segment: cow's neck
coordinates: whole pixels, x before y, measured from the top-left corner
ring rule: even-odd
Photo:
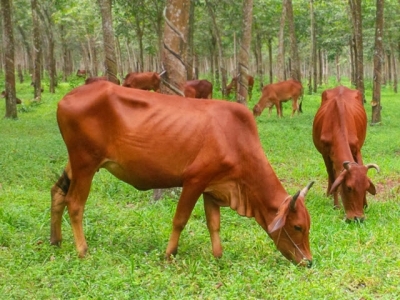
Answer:
[[[261,167],[259,172],[253,173],[254,175],[247,179],[251,182],[250,187],[253,189],[247,193],[252,196],[249,199],[249,205],[252,209],[252,213],[251,217],[254,217],[259,224],[267,231],[268,231],[267,227],[274,219],[283,201],[289,196],[279,179],[268,162],[263,169]]]

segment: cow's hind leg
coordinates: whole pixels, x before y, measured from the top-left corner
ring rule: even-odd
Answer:
[[[82,173],[74,172],[71,182],[70,188],[66,197],[66,202],[69,215],[74,236],[75,242],[79,257],[83,257],[86,255],[88,247],[85,238],[83,230],[83,225],[82,223],[83,219],[84,207],[89,194],[91,184],[94,173]]]
[[[292,102],[292,118],[295,114],[297,110],[298,114],[299,114],[298,98],[297,97],[293,97]]]
[[[173,221],[173,226],[172,231],[165,255],[168,260],[171,255],[176,255],[178,250],[178,246],[180,235],[186,224],[197,201],[201,194],[204,189],[200,189],[197,187],[193,188],[193,186],[184,186],[179,200]]]
[[[67,174],[71,172],[68,164],[66,168],[61,176],[51,189],[51,223],[50,242],[52,245],[56,245],[60,246],[62,239],[61,225],[62,221],[62,217],[66,204],[65,197],[69,189],[70,183],[70,175]]]
[[[210,235],[212,245],[212,249],[214,257],[218,258],[222,256],[223,249],[221,244],[219,232],[220,232],[220,206],[216,204],[215,199],[211,195],[207,194],[203,194],[204,202],[205,213],[206,215],[207,225]]]

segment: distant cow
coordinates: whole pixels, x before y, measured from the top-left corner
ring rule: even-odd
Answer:
[[[146,72],[140,73],[136,72],[132,72],[127,74],[122,85],[122,86],[127,87],[140,89],[145,90],[152,90],[156,92],[160,92],[160,85],[161,79],[159,74],[155,72]]]
[[[6,98],[7,100],[8,93],[7,95],[6,91],[2,91],[1,94],[1,98]],[[16,104],[20,104],[23,102],[18,98],[16,98]]]
[[[258,103],[254,106],[253,111],[254,116],[256,117],[260,116],[265,107],[270,108],[270,113],[273,106],[276,106],[278,116],[281,117],[283,116],[282,111],[282,103],[292,99],[292,117],[296,111],[300,112],[299,108],[298,101],[303,92],[302,84],[298,81],[291,79],[284,81],[267,85],[263,87],[261,98]]]
[[[212,98],[213,87],[212,83],[207,80],[189,80],[191,81],[187,81],[185,85],[184,90],[185,97],[191,98],[210,99]]]
[[[313,124],[313,140],[316,148],[322,154],[328,175],[328,183],[327,194],[333,194],[335,207],[339,207],[338,196],[338,192],[340,192],[347,220],[364,220],[364,215],[363,208],[367,206],[366,195],[367,191],[375,196],[376,191],[375,186],[367,176],[368,169],[374,168],[379,172],[379,167],[375,164],[371,164],[363,165],[361,150],[366,136],[367,118],[362,102],[362,95],[358,90],[354,90],[341,86],[323,91],[321,105],[315,116]]]
[[[231,81],[226,87],[227,96],[229,97],[231,92],[235,92],[234,93],[237,91],[238,81],[238,77],[240,76],[235,76],[237,77],[233,77]],[[252,96],[252,91],[254,84],[254,78],[251,76],[249,75],[247,76],[248,80],[248,93],[249,101],[251,100]]]
[[[101,81],[109,81],[107,77],[106,76],[103,76],[99,77],[91,77],[86,79],[85,82],[86,85],[94,82]],[[120,80],[118,79],[117,78],[118,82],[117,84],[120,85]],[[112,82],[111,80],[110,82]]]
[[[82,77],[85,78],[87,75],[87,71],[82,69],[78,69],[76,73],[77,78],[78,77]]]
[[[173,221],[172,232],[166,251],[167,258],[177,253],[179,238],[199,197],[203,195],[207,226],[210,234],[213,254],[216,258],[222,256],[222,248],[219,234],[220,228],[220,206],[230,207],[240,215],[254,218],[273,240],[277,248],[288,260],[303,266],[310,266],[312,259],[309,243],[310,217],[304,201],[311,184],[292,196],[287,193],[267,160],[260,142],[255,121],[248,109],[240,104],[217,100],[196,101],[175,95],[165,95],[136,89],[130,90],[105,81],[100,81],[78,87],[65,96],[58,104],[57,119],[60,131],[68,151],[69,160],[64,172],[51,190],[51,243],[59,245],[62,239],[61,230],[64,209],[67,207],[79,257],[85,257],[88,248],[83,231],[83,213],[93,177],[100,168],[105,168],[118,178],[141,190],[160,188],[183,187]]]

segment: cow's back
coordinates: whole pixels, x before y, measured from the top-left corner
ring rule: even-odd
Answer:
[[[91,161],[97,160],[98,168],[105,167],[114,175],[140,189],[160,187],[180,186],[186,177],[199,171],[194,168],[204,168],[204,173],[213,172],[213,165],[226,163],[228,169],[233,166],[240,168],[240,161],[251,155],[265,160],[258,136],[257,129],[251,113],[241,104],[215,100],[192,101],[183,97],[163,95],[135,89],[124,88],[104,81],[79,87],[68,94],[59,102],[57,114],[60,130],[67,146],[71,162],[84,159],[87,154]],[[121,166],[130,170],[128,174],[122,170]],[[157,186],[154,186],[154,177],[157,177]]]
[[[360,91],[352,90],[346,87],[341,86],[324,91],[322,95],[321,105],[315,116],[313,124],[313,139],[316,147],[321,152],[326,145],[345,143],[358,150],[360,150],[365,140],[366,134],[367,119],[364,107],[363,108]]]

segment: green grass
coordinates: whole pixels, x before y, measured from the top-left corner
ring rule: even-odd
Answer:
[[[55,116],[57,102],[76,82],[60,84],[54,96],[45,91],[41,104],[32,102],[32,88],[27,84],[17,85],[18,96],[25,102],[18,109],[18,120],[0,119],[0,292],[1,299],[394,299],[400,296],[400,210],[399,203],[400,145],[398,121],[400,117],[398,96],[388,88],[382,89],[382,125],[369,127],[363,153],[364,163],[377,163],[382,170],[379,174],[372,170],[368,173],[378,190],[377,196],[368,195],[367,219],[363,224],[345,223],[343,210],[332,210],[332,199],[326,197],[327,176],[322,158],[312,143],[311,130],[313,118],[319,105],[322,88],[314,95],[304,95],[303,114],[290,118],[290,103],[284,104],[284,119],[277,119],[275,110],[269,118],[267,110],[256,120],[265,152],[275,171],[287,190],[293,194],[313,179],[316,183],[307,196],[307,204],[312,220],[310,239],[315,265],[309,269],[297,268],[286,260],[275,248],[272,241],[253,219],[247,219],[226,208],[222,209],[221,234],[225,254],[219,261],[213,258],[201,200],[200,199],[181,237],[179,253],[173,263],[166,262],[163,257],[171,229],[171,222],[178,199],[172,195],[165,196],[162,201],[152,202],[152,191],[139,192],[102,170],[95,177],[85,211],[84,225],[90,253],[85,259],[77,258],[68,215],[63,220],[63,244],[60,249],[49,245],[50,189],[67,160],[65,146],[58,131]],[[257,102],[261,92],[255,91],[249,109]],[[0,106],[0,117],[5,115],[4,101]],[[371,110],[368,102],[365,106],[370,120]],[[367,91],[367,99],[371,100],[371,91]]]

